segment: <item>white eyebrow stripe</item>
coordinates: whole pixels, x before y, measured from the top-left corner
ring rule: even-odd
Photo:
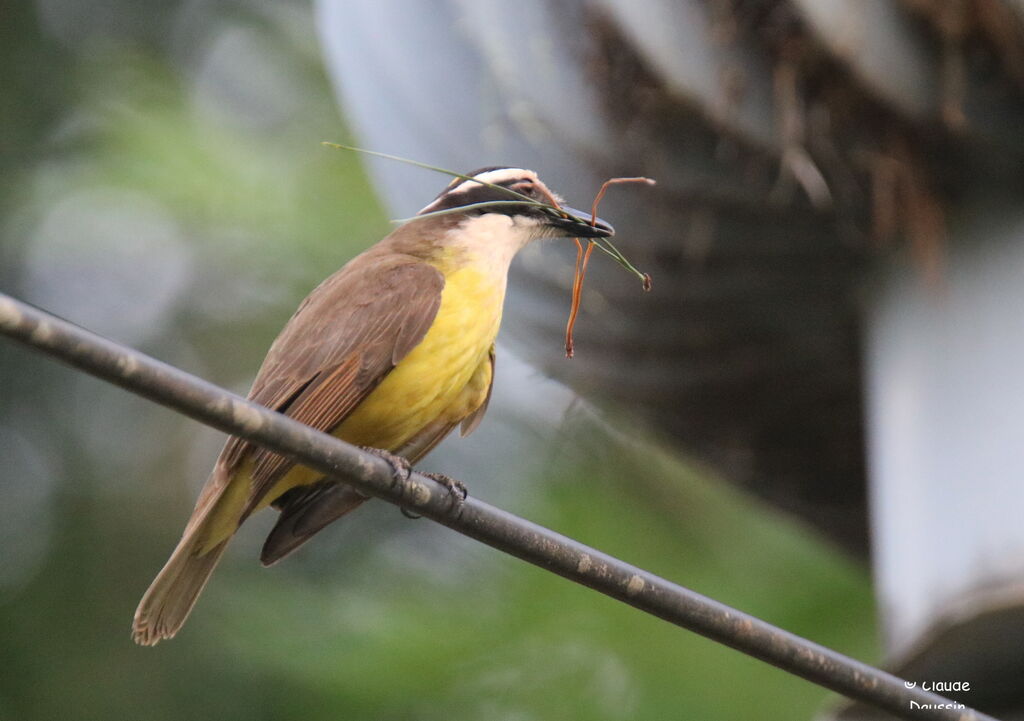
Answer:
[[[444,196],[468,191],[471,187],[480,185],[481,183],[498,184],[514,180],[525,180],[535,182],[539,181],[537,175],[534,171],[518,168],[504,168],[490,171],[474,176],[473,180],[463,180],[457,185],[444,193]]]
[[[534,171],[520,168],[501,168],[476,175],[470,180],[463,180],[452,188],[445,191],[437,198],[419,211],[417,215],[429,212],[441,203],[446,198],[453,194],[467,192],[473,187],[483,187],[481,183],[497,184],[514,180],[530,181],[546,188],[540,180]],[[510,199],[514,199],[514,196],[510,195]]]

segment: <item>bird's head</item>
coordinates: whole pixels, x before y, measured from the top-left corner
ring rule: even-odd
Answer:
[[[463,227],[468,231],[477,224],[481,229],[498,218],[487,220],[486,216],[504,216],[505,224],[522,235],[524,242],[547,237],[609,237],[615,234],[611,225],[599,218],[593,221],[591,215],[564,205],[559,197],[550,191],[533,170],[510,167],[486,167],[467,174],[467,178],[456,178],[428,205],[418,212],[418,216],[429,215],[444,211],[464,217]],[[483,219],[480,224],[473,222],[476,218]]]

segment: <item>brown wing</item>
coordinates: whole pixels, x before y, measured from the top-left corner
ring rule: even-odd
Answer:
[[[274,342],[250,392],[249,398],[325,432],[335,428],[425,336],[439,308],[445,278],[435,267],[402,254],[376,254],[371,251],[360,256],[322,283],[304,302]],[[218,462],[232,470],[247,455],[253,460],[253,482],[249,507],[253,506],[293,464],[291,460],[234,437],[228,441]]]
[[[494,344],[492,344],[489,350],[490,376],[490,381],[484,401],[474,412],[461,421],[460,436],[465,437],[472,433],[479,425],[482,420],[490,401],[493,388],[496,352]]]

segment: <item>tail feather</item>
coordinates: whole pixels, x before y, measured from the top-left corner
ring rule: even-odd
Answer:
[[[322,481],[314,485],[293,489],[280,500],[281,515],[265,542],[261,555],[263,566],[270,566],[292,552],[329,524],[363,504],[369,498],[346,484],[333,481]]]
[[[184,537],[143,597],[135,613],[132,630],[133,640],[140,645],[151,646],[164,639],[173,637],[182,626],[222,555],[228,541],[223,541],[201,555],[199,540],[194,532]]]
[[[135,613],[132,629],[133,640],[140,645],[150,646],[175,635],[185,621],[218,562],[231,536],[230,528],[237,528],[238,518],[235,507],[239,505],[238,490],[244,483],[230,483],[218,463],[199,499],[179,543],[144,595]],[[226,522],[225,516],[232,517],[234,523]]]
[[[144,595],[135,613],[132,629],[133,640],[140,645],[150,646],[175,635],[182,626],[220,559],[230,539],[246,514],[243,507],[247,499],[250,480],[247,465],[233,471],[218,461],[199,498],[179,543]]]

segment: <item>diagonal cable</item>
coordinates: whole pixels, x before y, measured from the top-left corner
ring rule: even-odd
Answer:
[[[900,678],[791,633],[470,496],[459,505],[447,487],[417,472],[402,480],[387,461],[155,359],[97,335],[0,292],[0,333],[93,375],[202,422],[291,457],[306,465],[493,547],[653,615],[735,649],[850,698],[886,710],[901,718],[952,721],[996,721],[991,717],[918,687],[911,688]]]

